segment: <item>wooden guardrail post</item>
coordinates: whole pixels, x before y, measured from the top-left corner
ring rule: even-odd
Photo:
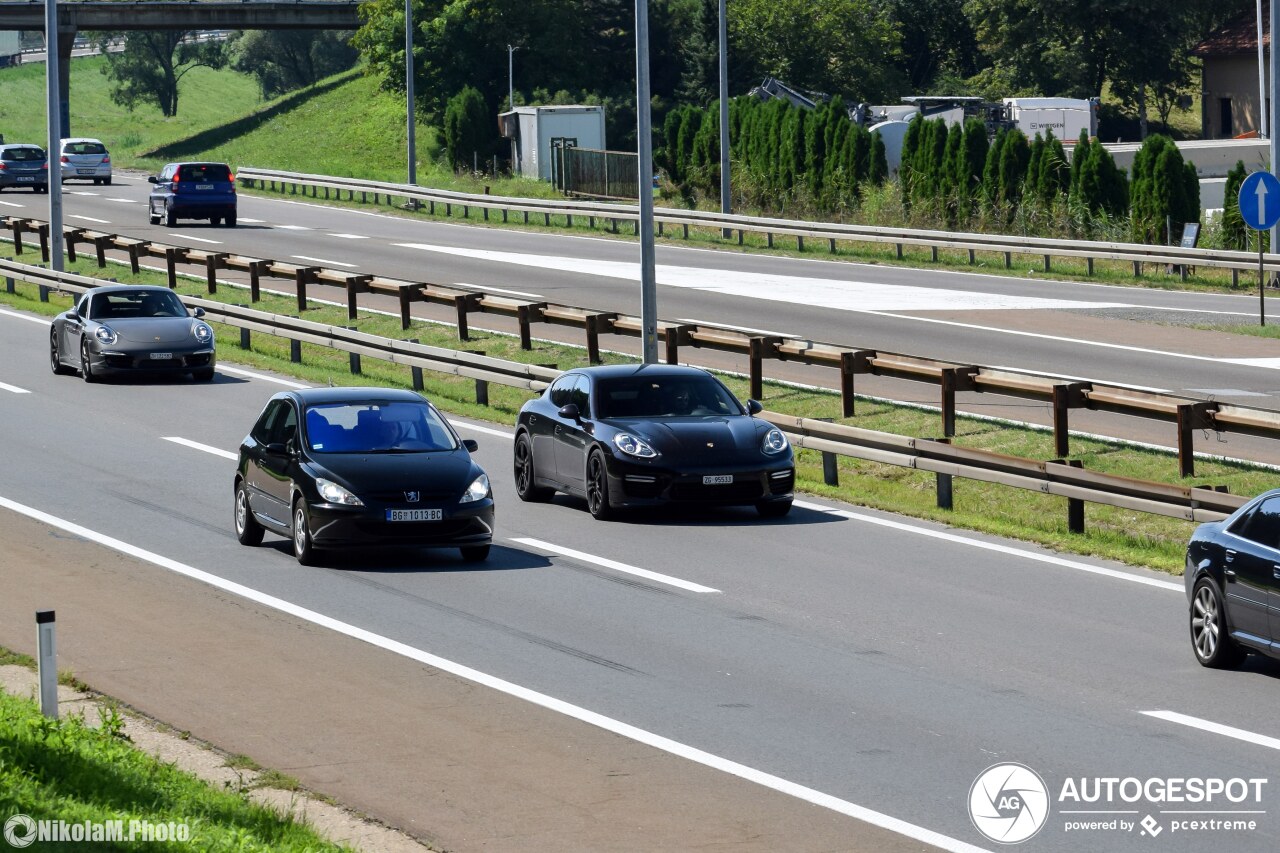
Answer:
[[[290,361],[293,363],[301,363],[302,359],[301,350],[301,340],[290,338]]]
[[[1069,456],[1069,422],[1068,413],[1070,408],[1078,408],[1084,405],[1084,392],[1092,386],[1088,383],[1066,383],[1052,386],[1053,427],[1055,446],[1055,456],[1064,457]]]
[[[871,371],[870,360],[876,353],[872,349],[840,352],[840,388],[842,411],[842,417],[852,417],[856,414],[855,407],[855,383],[854,376],[858,373],[867,373]]]
[[[602,330],[607,331],[609,323],[618,316],[617,313],[594,313],[586,315],[584,323],[585,327],[589,364],[597,364],[601,362],[599,344],[599,336]]]
[[[110,235],[101,235],[93,238],[94,245],[97,264],[100,269],[106,267],[106,249],[111,241]],[[135,265],[136,251],[131,253],[131,271],[136,274],[138,270]]]
[[[517,320],[519,325],[520,343],[522,350],[532,350],[530,322],[540,320],[542,316],[542,311],[546,306],[546,302],[525,304],[517,306]]]
[[[213,253],[205,256],[207,292],[214,295],[217,291],[217,283],[216,274],[219,267],[222,266],[228,256],[226,253]]]
[[[454,297],[454,303],[457,314],[457,323],[459,339],[463,341],[469,340],[468,311],[479,309],[480,294],[465,294]]]
[[[167,282],[170,289],[177,289],[176,267],[178,256],[184,251],[176,247],[166,247],[164,251],[165,255],[167,276]]]
[[[37,229],[42,259],[46,262],[50,262],[49,227],[47,223],[41,223]]]
[[[955,436],[956,424],[956,408],[955,395],[958,390],[971,390],[973,386],[973,376],[979,372],[979,368],[975,366],[945,368],[940,372],[941,408],[944,436],[948,438]]]
[[[142,244],[138,243],[130,243],[127,249],[129,257],[131,272],[134,274],[138,274],[140,270],[139,251]],[[105,251],[103,246],[99,245],[98,247],[99,267],[105,266]]]
[[[249,265],[251,302],[256,304],[260,299],[260,281],[263,270],[269,267],[272,262],[267,260],[252,261]]]
[[[1216,409],[1216,404],[1205,402],[1184,404],[1177,407],[1178,456],[1180,477],[1193,477],[1195,471],[1194,448],[1194,430],[1211,428],[1210,412]]]
[[[357,319],[358,314],[357,295],[360,291],[365,289],[365,287],[372,277],[368,275],[353,275],[346,278],[345,285],[347,297],[348,319],[353,320]]]
[[[13,240],[15,255],[22,255],[24,250],[22,239],[22,235],[24,223],[21,219],[14,218],[9,220],[9,224],[13,234]]]
[[[297,307],[299,312],[303,312],[307,310],[307,285],[313,278],[317,269],[316,267],[300,267],[294,270],[297,302]]]
[[[84,229],[73,228],[64,232],[65,244],[67,255],[67,260],[72,263],[75,263],[77,259],[76,250],[76,245],[78,241],[83,235]]]
[[[783,339],[776,336],[751,336],[749,340],[749,349],[750,397],[759,401],[763,395],[763,359],[768,355],[772,355],[773,348]]]
[[[693,325],[666,326],[664,342],[665,346],[664,359],[665,364],[679,364],[679,348],[691,344],[691,332],[697,327]]]

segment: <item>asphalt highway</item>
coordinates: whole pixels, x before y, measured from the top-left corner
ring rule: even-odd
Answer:
[[[319,568],[300,568],[277,537],[252,550],[238,546],[230,529],[232,454],[267,398],[287,381],[223,365],[213,384],[143,381],[90,385],[47,369],[47,321],[0,309],[0,496],[8,510],[40,511],[384,639],[388,655],[409,648],[589,713],[594,723],[650,733],[690,760],[729,762],[822,807],[860,815],[863,808],[938,835],[934,843],[955,851],[996,846],[977,832],[966,807],[975,778],[993,763],[1020,761],[1043,776],[1055,801],[1049,821],[1024,849],[1045,851],[1150,849],[1154,841],[1137,829],[1067,831],[1068,811],[1120,810],[1131,823],[1150,815],[1160,826],[1160,850],[1272,851],[1280,847],[1279,798],[1273,773],[1280,732],[1273,710],[1280,666],[1257,660],[1234,674],[1202,670],[1190,651],[1181,580],[837,504],[805,500],[781,522],[762,522],[750,511],[642,514],[614,523],[595,523],[577,501],[525,506],[514,497],[506,427],[458,422],[461,434],[477,439],[498,500],[499,546],[483,570],[466,570],[454,552],[338,555]],[[1063,784],[1084,777],[1267,779],[1257,803],[1057,802]],[[1214,834],[1173,828],[1175,819],[1217,819],[1247,809],[1255,829]],[[252,217],[280,203],[244,198],[242,214]],[[222,237],[258,232],[179,228],[177,232]],[[300,205],[287,209],[294,224],[318,213]],[[607,241],[576,241],[581,247],[615,252]]]

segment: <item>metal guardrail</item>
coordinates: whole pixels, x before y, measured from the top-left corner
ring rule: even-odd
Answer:
[[[936,473],[939,505],[951,509],[951,478],[958,476],[1067,498],[1069,528],[1077,533],[1084,530],[1083,503],[1090,502],[1195,522],[1222,520],[1249,499],[1206,487],[1185,487],[1091,472],[1064,461],[1044,462],[954,446],[942,441],[920,439],[766,411],[760,415],[787,433],[796,447],[868,460]],[[546,387],[561,372],[554,369],[375,336],[347,329],[193,297],[180,297],[189,308],[202,307],[208,319],[241,330],[241,348],[248,348],[252,331],[300,342],[320,346],[350,353],[352,372],[358,372],[360,355],[408,366],[415,371],[414,388],[423,388],[418,371],[424,369],[477,380],[477,399],[482,397],[482,383],[490,382],[537,392]],[[0,275],[40,286],[45,297],[51,289],[76,294],[113,282],[0,260]]]
[[[1168,394],[1157,394],[1084,381],[1069,381],[1030,373],[955,363],[894,352],[759,334],[719,326],[658,321],[658,337],[664,342],[666,362],[677,363],[681,346],[717,350],[748,356],[751,397],[763,397],[764,363],[768,360],[788,361],[838,370],[843,417],[855,415],[855,382],[857,375],[868,374],[936,385],[939,389],[943,437],[955,436],[957,392],[989,393],[1044,402],[1052,408],[1056,455],[1069,456],[1069,411],[1087,409],[1163,421],[1175,425],[1180,474],[1193,477],[1195,430],[1230,432],[1280,440],[1280,412]],[[359,294],[370,293],[393,297],[399,305],[402,328],[409,329],[413,301],[454,307],[460,340],[469,340],[469,315],[476,312],[503,315],[517,320],[522,348],[532,349],[532,327],[536,322],[584,329],[589,362],[600,361],[600,334],[641,336],[641,317],[552,303],[509,298],[461,286],[416,282],[157,243],[75,227],[63,227],[68,256],[74,262],[78,245],[93,245],[99,267],[105,267],[108,248],[127,253],[132,270],[137,273],[143,256],[164,259],[170,287],[176,287],[179,263],[203,268],[209,293],[217,292],[217,271],[227,269],[249,273],[251,301],[258,302],[262,276],[292,281],[300,314],[307,310],[308,286],[316,284],[340,287],[345,291],[349,318],[356,318]],[[43,258],[48,259],[48,225],[42,222],[0,215],[0,227],[11,231],[16,253],[23,253],[23,233],[38,234]]]
[[[827,241],[832,252],[839,241],[895,245],[900,259],[906,245],[930,248],[936,261],[938,249],[968,250],[970,264],[976,263],[976,252],[1002,254],[1005,268],[1011,268],[1013,255],[1042,257],[1044,271],[1050,271],[1053,257],[1086,259],[1090,275],[1096,260],[1131,262],[1135,276],[1140,275],[1144,264],[1175,265],[1185,280],[1191,267],[1230,269],[1236,285],[1240,272],[1258,270],[1258,255],[1250,252],[1094,241],[1083,241],[816,222],[655,207],[654,219],[660,236],[668,225],[682,228],[687,239],[690,226],[726,235],[736,232],[737,243],[742,244],[744,232],[764,234],[772,247],[774,235],[795,237],[798,248],[804,251],[806,239]],[[403,198],[408,202],[426,204],[434,214],[436,205],[444,204],[448,215],[458,205],[469,218],[471,207],[481,211],[487,221],[491,211],[501,212],[503,222],[508,222],[510,213],[521,213],[528,224],[530,214],[541,215],[548,226],[552,216],[563,216],[571,226],[573,216],[610,221],[638,223],[639,213],[635,205],[604,202],[543,200],[445,191],[404,184],[243,167],[237,171],[237,178],[247,185],[291,187],[295,194],[299,187],[338,193],[347,192],[349,199],[374,197]],[[1264,268],[1280,272],[1280,254],[1264,255]]]

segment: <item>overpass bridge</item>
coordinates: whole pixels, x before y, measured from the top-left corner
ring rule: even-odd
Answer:
[[[358,2],[350,0],[299,0],[295,2],[276,2],[272,0],[191,0],[185,3],[167,0],[83,0],[79,2],[57,2],[57,43],[61,108],[61,136],[70,137],[69,104],[70,59],[73,43],[81,31],[124,31],[163,30],[319,29],[350,30],[359,28]],[[45,31],[45,6],[43,2],[0,0],[0,30]]]

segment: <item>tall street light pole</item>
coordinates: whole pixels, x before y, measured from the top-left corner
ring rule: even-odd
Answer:
[[[513,80],[513,53],[520,48],[517,46],[508,45],[507,44],[508,54],[509,99],[509,103],[508,110],[514,110]]]
[[[407,111],[407,140],[408,182],[411,186],[416,184],[416,120],[414,78],[414,72],[412,0],[405,0],[404,8],[405,26],[405,80]]]
[[[57,0],[45,0],[46,94],[48,144],[47,148],[48,180],[46,187],[49,204],[49,236],[51,268],[56,271],[64,270],[63,253],[61,167],[62,108],[59,84],[59,37],[57,17]]]
[[[729,152],[730,148],[729,131],[727,36],[727,21],[726,0],[719,0],[719,90],[720,112],[720,162],[721,178],[720,182],[721,212],[728,215],[731,211]],[[731,238],[731,229],[725,227],[722,237]]]
[[[652,184],[653,180],[649,66],[647,0],[636,0],[637,127],[639,187],[639,218],[638,227],[641,251],[641,289],[642,357],[645,364],[657,364],[657,313]]]
[[[1277,19],[1280,15],[1280,0],[1270,0],[1270,104],[1268,125],[1270,130],[1269,139],[1271,171],[1272,175],[1280,175],[1280,133],[1276,133],[1277,123],[1277,110],[1280,110],[1280,97],[1277,97],[1277,77],[1280,72],[1280,50],[1277,50]],[[1273,226],[1270,231],[1271,244],[1270,249],[1274,253],[1280,250],[1277,244],[1280,240],[1280,228]]]

